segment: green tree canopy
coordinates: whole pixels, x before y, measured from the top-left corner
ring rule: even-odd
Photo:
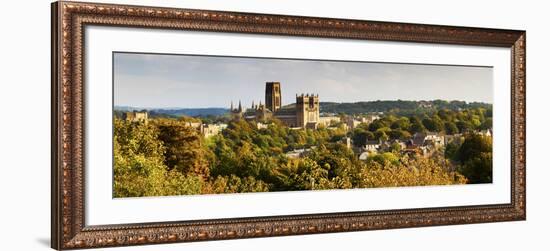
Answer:
[[[461,169],[459,170],[463,175],[467,177],[470,183],[488,183],[492,182],[492,139],[493,138],[472,133],[466,135],[465,139],[456,154],[456,158],[462,165]]]
[[[453,135],[459,133],[459,130],[455,123],[451,122],[445,122],[445,124],[444,125],[446,134],[451,135]]]

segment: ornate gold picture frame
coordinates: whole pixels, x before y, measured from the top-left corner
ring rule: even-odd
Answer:
[[[339,232],[491,222],[526,220],[525,148],[526,142],[526,98],[525,94],[526,78],[526,31],[369,21],[228,12],[72,2],[54,2],[52,6],[52,170],[51,174],[52,204],[51,246],[55,249],[71,249],[228,239]],[[255,34],[333,39],[478,46],[508,48],[511,53],[511,108],[511,149],[510,203],[455,206],[451,207],[407,208],[390,210],[335,212],[319,214],[308,214],[199,220],[102,225],[87,225],[85,219],[87,210],[85,187],[85,158],[109,158],[113,156],[86,156],[85,151],[85,78],[85,28],[92,25],[104,26],[228,33]]]

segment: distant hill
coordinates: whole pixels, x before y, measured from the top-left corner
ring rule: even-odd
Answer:
[[[397,100],[395,101],[371,101],[350,103],[320,102],[320,111],[327,113],[339,113],[354,114],[378,112],[408,113],[423,112],[444,109],[456,110],[483,107],[481,108],[492,109],[492,105],[490,104],[478,102],[452,101],[439,100],[427,101],[411,101]]]
[[[218,116],[223,115],[229,112],[229,109],[223,108],[183,108],[179,109],[155,109],[151,110],[152,113],[165,114],[165,115],[178,116],[202,117],[203,116]]]
[[[389,112],[399,114],[410,114],[427,112],[442,109],[458,110],[462,109],[477,108],[481,107],[487,109],[492,109],[492,104],[478,102],[452,101],[439,100],[427,101],[418,101],[390,100],[382,101],[365,101],[352,103],[320,102],[320,112],[325,113],[336,113],[355,114],[381,112],[387,113]],[[295,103],[284,106],[284,108],[295,108]]]
[[[136,111],[147,110],[152,117],[160,116],[177,117],[185,116],[196,117],[216,116],[220,116],[225,114],[229,112],[229,109],[223,108],[141,108],[125,106],[120,107],[115,107],[115,111],[123,112],[128,111]]]

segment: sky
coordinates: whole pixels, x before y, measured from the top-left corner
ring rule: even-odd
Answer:
[[[492,103],[493,97],[493,71],[492,67],[381,63],[363,62],[349,62],[289,59],[226,57],[179,55],[123,53],[117,52],[114,56],[114,98],[115,106],[128,106],[146,108],[184,108],[229,107],[232,100],[236,105],[240,100],[245,107],[249,107],[253,101],[264,103],[265,89],[265,82],[281,82],[282,99],[283,105],[294,103],[296,94],[309,93],[318,94],[321,102],[350,102],[384,100],[432,100],[436,99],[449,100],[474,101]]]

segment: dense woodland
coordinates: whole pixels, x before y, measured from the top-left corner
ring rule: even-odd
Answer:
[[[187,121],[196,121],[200,119],[187,117],[173,118],[157,117],[146,122],[130,122],[114,117],[114,197],[156,196],[194,194],[257,192],[326,189],[438,185],[492,182],[492,139],[474,132],[492,127],[492,111],[484,107],[464,109],[440,109],[407,116],[391,113],[369,124],[361,124],[350,132],[340,123],[330,128],[308,129],[291,129],[276,120],[269,121],[268,128],[258,129],[254,123],[243,120],[230,121],[227,128],[214,137],[203,138],[196,129],[188,125]],[[392,146],[391,150],[370,156],[366,161],[359,160],[357,153],[343,143],[341,138],[350,137],[357,147],[367,140],[410,139],[415,132],[429,132],[462,136],[429,158],[403,154],[399,146]],[[289,159],[284,153],[295,149],[309,149],[307,156]]]

